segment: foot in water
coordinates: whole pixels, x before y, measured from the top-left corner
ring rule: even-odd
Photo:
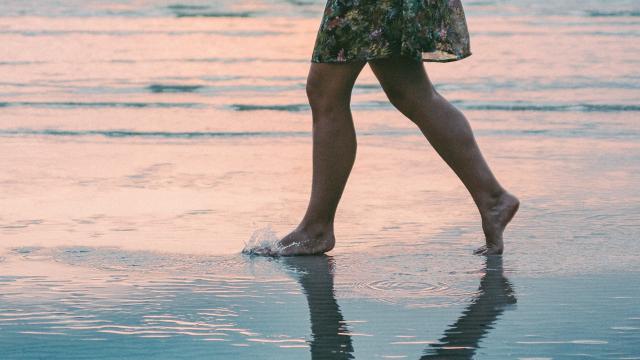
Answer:
[[[281,239],[269,244],[259,244],[254,247],[244,248],[243,253],[251,255],[270,256],[316,255],[330,251],[335,246],[335,238],[331,227],[329,231],[324,227],[302,227],[300,226]]]
[[[503,233],[507,225],[518,211],[519,205],[519,200],[514,196],[508,192],[504,192],[491,203],[485,210],[481,210],[482,226],[485,236],[486,244],[474,251],[474,254],[481,255],[501,255],[504,249],[503,238]]]

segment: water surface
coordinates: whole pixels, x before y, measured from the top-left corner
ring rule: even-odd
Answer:
[[[245,258],[238,253],[256,230],[268,228],[280,237],[296,225],[305,209],[311,177],[311,122],[303,88],[323,1],[73,1],[43,2],[4,0],[0,20],[0,152],[0,303],[0,351],[7,359],[140,358],[300,358],[619,359],[640,358],[639,282],[640,192],[640,87],[639,64],[640,7],[636,1],[465,1],[474,56],[459,62],[426,65],[436,88],[468,115],[483,151],[503,184],[522,199],[522,208],[507,232],[507,252],[502,263],[470,255],[482,241],[477,211],[461,183],[431,149],[415,127],[391,107],[368,67],[354,88],[353,107],[359,144],[358,158],[337,215],[337,246],[328,257],[274,260]]]

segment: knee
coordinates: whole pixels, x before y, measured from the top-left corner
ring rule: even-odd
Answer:
[[[338,111],[349,110],[351,92],[347,92],[339,87],[335,86],[328,81],[317,76],[311,76],[307,79],[306,88],[306,94],[312,110],[315,114],[324,114],[326,115]]]
[[[323,85],[321,80],[309,77],[311,78],[307,78],[306,88],[305,88],[308,101],[312,107],[316,104],[322,103],[323,97]]]

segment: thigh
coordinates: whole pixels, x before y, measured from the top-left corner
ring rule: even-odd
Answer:
[[[390,58],[380,59],[369,61],[369,65],[387,95],[392,99],[399,97],[405,98],[414,95],[418,95],[423,96],[425,91],[430,92],[434,91],[433,86],[427,74],[426,70],[422,61],[418,61],[414,59],[405,57],[392,57]]]
[[[366,63],[365,61],[353,61],[344,63],[311,63],[307,80],[307,91],[327,97],[340,96],[349,95],[353,87],[358,76]]]

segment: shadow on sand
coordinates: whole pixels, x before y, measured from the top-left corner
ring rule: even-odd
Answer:
[[[335,296],[333,270],[335,261],[329,256],[293,257],[281,258],[282,264],[289,270],[295,273],[309,304],[312,339],[310,343],[311,358],[315,360],[322,359],[354,359],[352,340]],[[503,273],[502,261],[501,257],[488,256],[485,263],[484,274],[480,281],[478,293],[472,300],[455,323],[444,332],[444,336],[424,350],[423,355],[420,359],[473,359],[480,342],[489,333],[497,319],[509,305],[516,303],[513,287]]]

